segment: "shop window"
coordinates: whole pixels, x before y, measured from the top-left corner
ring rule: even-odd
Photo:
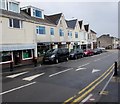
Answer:
[[[32,57],[32,50],[23,50],[23,59],[33,58]]]
[[[8,62],[12,60],[12,56],[10,52],[0,52],[0,63],[4,62]]]

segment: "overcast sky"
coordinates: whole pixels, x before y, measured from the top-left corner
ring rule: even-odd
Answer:
[[[28,2],[24,0],[18,0],[16,1],[20,1],[22,7],[28,5],[36,6],[37,7],[43,9],[45,14],[53,14],[62,12],[64,15],[66,19],[78,18],[76,19],[81,20],[83,20],[85,25],[86,24],[89,23],[90,25],[90,29],[95,30],[93,31],[97,32],[97,36],[99,36],[103,34],[108,34],[108,33],[114,36],[118,37],[118,2],[114,0],[104,0],[98,1],[100,0],[95,0],[96,2],[92,1],[94,0],[88,2],[88,0],[84,0],[84,2],[81,0],[72,0],[66,1],[68,0],[63,0],[55,2],[55,0],[51,0],[51,3],[50,0],[43,0],[45,1],[39,0],[27,0],[30,2]]]

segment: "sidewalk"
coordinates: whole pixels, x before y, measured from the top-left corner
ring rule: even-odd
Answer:
[[[113,76],[110,82],[106,88],[104,92],[101,96],[99,100],[99,102],[107,102],[113,104],[120,104],[120,69],[119,67],[118,74],[117,76]]]

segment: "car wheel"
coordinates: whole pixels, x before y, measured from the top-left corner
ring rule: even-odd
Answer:
[[[55,59],[55,63],[58,64],[59,63],[58,59]]]

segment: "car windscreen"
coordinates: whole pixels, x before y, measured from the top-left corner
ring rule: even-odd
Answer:
[[[46,54],[46,55],[51,54],[53,54],[57,52],[57,49],[51,49],[47,51]]]

